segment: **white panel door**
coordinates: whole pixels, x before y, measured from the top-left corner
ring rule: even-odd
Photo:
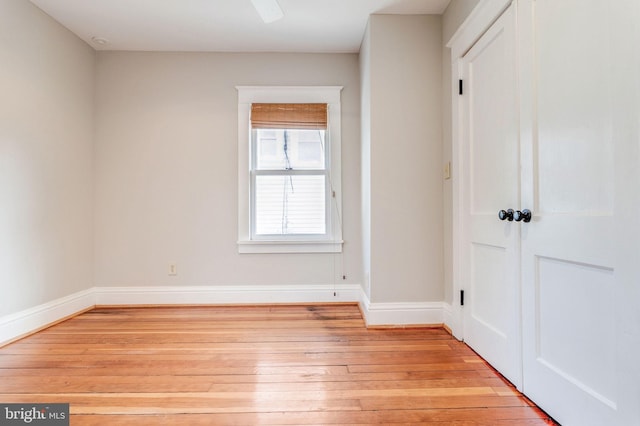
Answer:
[[[523,358],[524,393],[564,426],[613,425],[640,424],[640,420],[620,413],[620,399],[630,390],[620,386],[622,376],[633,371],[622,371],[617,359],[620,348],[617,313],[620,308],[621,281],[618,275],[617,262],[635,254],[617,252],[615,222],[617,205],[615,197],[638,189],[637,183],[616,182],[616,168],[632,160],[616,154],[627,149],[623,129],[616,129],[616,103],[620,102],[619,96],[630,96],[619,89],[624,83],[612,73],[616,62],[629,59],[617,55],[612,35],[624,21],[616,21],[613,16],[623,17],[622,1],[580,0],[531,0],[521,2],[521,21],[531,23],[522,33],[523,79],[533,83],[524,87],[522,101],[522,124],[523,206],[535,211],[532,223],[522,224]],[[637,219],[628,223],[631,228],[639,226]],[[637,86],[637,75],[630,80]],[[617,40],[627,44],[631,40]]]
[[[462,230],[461,260],[463,265],[461,276],[465,291],[464,322],[464,341],[518,387],[521,380],[519,277],[519,227],[516,222],[498,219],[498,211],[515,207],[519,200],[519,164],[515,36],[515,13],[511,5],[461,60],[461,69],[464,85],[462,106],[462,174],[464,193],[460,226]]]
[[[464,340],[563,426],[640,425],[640,163],[640,0],[518,0],[484,33],[459,62],[465,85],[460,104],[460,173],[459,235],[460,281],[466,295],[463,318]],[[498,221],[496,211],[509,208],[533,210],[532,221]]]

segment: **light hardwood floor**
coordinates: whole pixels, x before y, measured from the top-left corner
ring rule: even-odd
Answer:
[[[0,402],[70,402],[72,425],[190,425],[327,424],[542,425],[555,423],[518,392],[463,343],[456,341],[442,328],[366,329],[357,305],[295,306],[110,308],[97,308],[0,349]]]

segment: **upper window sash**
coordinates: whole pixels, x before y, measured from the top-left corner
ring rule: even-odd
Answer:
[[[262,129],[251,129],[251,170],[330,170],[331,166],[330,142],[326,130],[274,129],[268,130]],[[286,143],[289,147],[284,149]]]

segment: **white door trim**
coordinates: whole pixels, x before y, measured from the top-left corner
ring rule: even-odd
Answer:
[[[454,34],[448,42],[446,46],[451,49],[451,57],[452,63],[456,61],[464,55],[491,25],[507,8],[511,4],[513,0],[480,0],[476,6]]]

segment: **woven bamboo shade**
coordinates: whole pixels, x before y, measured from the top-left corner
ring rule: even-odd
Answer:
[[[255,103],[251,105],[251,124],[252,128],[273,129],[327,129],[327,104],[284,104],[262,103]]]

